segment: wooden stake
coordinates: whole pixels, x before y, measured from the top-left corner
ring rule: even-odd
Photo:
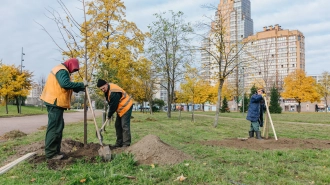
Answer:
[[[33,152],[29,153],[23,156],[8,164],[0,168],[0,175],[6,172],[12,168],[19,163],[35,155],[36,153],[37,152]]]
[[[268,106],[267,102],[266,97],[264,97],[265,103],[266,108],[268,117],[270,121],[273,131],[275,139],[276,140],[278,140],[276,134],[275,130],[271,117]]]

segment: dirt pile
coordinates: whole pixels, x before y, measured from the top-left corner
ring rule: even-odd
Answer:
[[[0,136],[2,139],[7,139],[5,140],[9,139],[13,139],[21,137],[28,135],[27,134],[19,130],[13,130],[11,131],[6,133],[2,136]]]
[[[127,152],[134,154],[136,160],[138,164],[160,164],[158,165],[174,164],[179,163],[185,160],[189,160],[193,158],[192,157],[174,148],[160,140],[161,139],[157,136],[153,135],[147,135],[139,141],[125,150]]]

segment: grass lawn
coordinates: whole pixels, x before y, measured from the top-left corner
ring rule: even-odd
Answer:
[[[330,124],[330,113],[322,112],[306,112],[302,113],[292,112],[284,112],[280,114],[271,114],[271,119],[272,117],[273,122],[292,122],[311,123],[317,123]],[[239,118],[246,120],[247,113],[241,114],[243,113],[236,112],[232,112],[230,113],[220,113],[221,118],[222,117]],[[203,114],[215,116],[215,112],[207,112],[195,111],[195,114]]]
[[[47,114],[47,109],[48,108],[44,107],[42,112],[41,107],[27,106],[21,106],[22,110],[22,114],[19,114],[17,110],[17,106],[15,105],[8,105],[8,114],[6,114],[6,107],[4,106],[0,106],[0,118],[3,117],[23,116],[31,115],[46,114]]]
[[[330,184],[330,149],[293,149],[271,150],[257,150],[201,145],[200,141],[215,140],[222,140],[228,138],[238,138],[247,137],[247,132],[249,128],[249,122],[238,113],[221,114],[221,117],[217,128],[212,127],[214,118],[207,113],[197,112],[196,118],[194,123],[190,121],[191,115],[183,112],[181,122],[177,111],[172,114],[172,118],[167,118],[165,113],[145,114],[138,112],[133,112],[134,118],[131,123],[132,140],[134,144],[146,135],[151,134],[159,136],[162,141],[192,156],[193,160],[174,165],[152,167],[148,165],[136,166],[132,155],[124,154],[116,155],[113,161],[104,163],[100,161],[93,163],[87,163],[83,160],[58,171],[48,169],[45,163],[38,165],[23,162],[1,176],[0,184],[31,184],[58,184],[136,184],[147,185],[162,184],[166,185],[171,184],[226,184]],[[308,120],[317,120],[317,123],[328,123],[325,118],[319,118],[326,113],[311,114],[307,113],[298,114],[284,114],[274,117],[275,126],[278,138],[294,138],[305,139],[309,138],[329,140],[330,126],[324,125],[293,123],[286,122],[308,122],[298,117],[311,118]],[[43,140],[45,130],[36,133],[0,144],[0,165],[4,162],[8,156],[15,153],[14,147]],[[81,123],[65,125],[64,138],[69,138],[83,142],[83,128]],[[94,125],[91,121],[88,128],[88,142],[98,143],[95,133]],[[104,143],[115,143],[115,134],[113,126],[104,136]],[[184,182],[174,181],[181,174],[188,178]],[[123,178],[123,175],[136,176],[135,180]],[[84,183],[79,182],[85,179]]]

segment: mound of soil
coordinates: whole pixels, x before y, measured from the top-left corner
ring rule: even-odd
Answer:
[[[179,163],[185,160],[189,160],[193,158],[192,157],[174,148],[160,140],[160,138],[154,135],[147,135],[139,141],[125,150],[127,152],[134,154],[135,160],[136,160],[138,164],[156,164],[160,165],[173,164]]]
[[[234,148],[242,148],[254,150],[266,150],[287,149],[326,149],[330,148],[330,141],[328,140],[306,139],[300,139],[278,138],[280,139],[276,140],[273,138],[268,139],[258,140],[254,138],[243,140],[245,139],[234,139],[216,140],[202,141],[199,143],[203,145],[218,146]]]
[[[13,130],[11,131],[6,133],[2,136],[0,137],[3,139],[13,139],[21,137],[28,135],[27,134],[19,130]]]

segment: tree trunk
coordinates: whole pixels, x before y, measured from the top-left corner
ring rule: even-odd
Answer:
[[[18,115],[20,113],[19,108],[19,104],[20,102],[17,96],[15,97],[17,109]]]
[[[194,113],[194,104],[192,104],[192,120],[190,121],[195,122]]]
[[[301,111],[301,102],[298,102],[298,105],[297,110],[299,114]]]
[[[214,127],[217,127],[219,118],[219,114],[221,99],[221,93],[224,81],[223,79],[220,79],[220,82],[218,90],[218,94],[216,108],[216,113],[214,121]]]
[[[5,98],[6,110],[6,114],[8,114],[8,95],[6,95]]]

